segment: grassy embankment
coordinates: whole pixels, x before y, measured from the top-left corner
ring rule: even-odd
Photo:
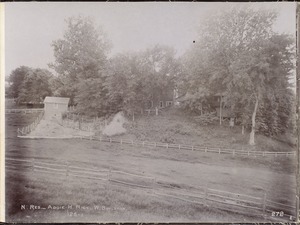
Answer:
[[[256,145],[251,147],[248,143],[249,139],[249,131],[246,131],[243,136],[241,126],[236,126],[230,130],[228,122],[224,121],[221,127],[217,121],[215,124],[203,126],[199,125],[193,118],[194,115],[191,115],[179,109],[169,108],[157,116],[145,116],[138,118],[135,122],[131,122],[127,125],[128,133],[125,137],[146,141],[168,142],[173,143],[193,145],[217,147],[242,150],[243,149],[247,150],[266,151],[282,151],[282,152],[295,150],[296,146],[295,144],[296,138],[291,135],[283,135],[279,137],[271,138],[256,133]]]

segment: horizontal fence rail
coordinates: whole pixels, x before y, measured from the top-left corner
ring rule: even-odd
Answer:
[[[86,131],[93,132],[102,131],[107,124],[108,123],[107,118],[96,117],[92,118],[85,116],[76,113],[76,107],[72,106],[70,106],[67,111],[63,116],[62,125],[65,127]]]
[[[296,155],[296,151],[284,152],[280,152],[258,151],[249,151],[245,150],[227,149],[211,147],[206,147],[196,146],[166,143],[156,142],[140,141],[136,141],[124,139],[118,139],[102,137],[90,136],[89,137],[85,136],[75,136],[78,138],[89,140],[96,140],[102,142],[118,143],[123,144],[128,144],[137,146],[150,147],[157,147],[174,149],[185,150],[212,153],[224,154],[228,154],[233,156],[237,155],[242,156],[274,156],[276,157],[283,156],[287,157],[291,156],[295,157]]]
[[[32,113],[40,113],[44,111],[44,109],[42,108],[33,108],[29,109],[5,109],[5,113],[25,113],[23,114]]]
[[[195,204],[200,204],[227,210],[236,211],[227,206],[237,207],[237,210],[245,209],[248,213],[250,209],[262,216],[270,215],[274,212],[281,212],[283,217],[290,219],[295,219],[296,212],[296,208],[292,202],[286,202],[285,204],[267,199],[266,191],[262,196],[251,196],[249,195],[218,190],[206,187],[194,187],[195,190],[183,191],[175,185],[170,189],[163,183],[150,176],[133,172],[117,170],[110,167],[106,169],[102,168],[73,165],[75,163],[65,162],[56,162],[28,159],[24,159],[6,158],[5,168],[11,171],[29,171],[59,175],[86,179],[99,180],[103,182],[110,182],[116,185],[121,185],[132,188],[140,188],[149,190],[153,190],[148,193],[159,196],[163,196]]]

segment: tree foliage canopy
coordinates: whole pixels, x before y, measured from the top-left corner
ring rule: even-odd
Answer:
[[[276,12],[261,10],[256,10],[241,7],[243,8],[234,8],[212,16],[207,18],[207,21],[200,27],[198,40],[191,50],[185,55],[185,67],[187,75],[186,89],[191,91],[193,98],[190,99],[194,104],[205,101],[206,98],[217,93],[224,95],[224,105],[230,108],[232,112],[241,117],[244,124],[251,124],[253,132],[257,129],[269,135],[278,133],[283,131],[280,127],[284,128],[288,124],[287,117],[292,113],[291,108],[292,104],[287,106],[284,102],[292,103],[292,97],[289,80],[293,69],[293,64],[294,50],[293,52],[294,39],[288,35],[275,33],[272,26],[277,16]],[[275,111],[278,113],[263,113],[263,107],[272,107],[271,111]],[[255,126],[255,120],[260,121],[259,127]],[[251,143],[254,144],[254,135]],[[286,110],[282,110],[285,105]]]
[[[9,88],[8,94],[9,92],[10,97],[17,98],[18,98],[21,90],[20,88],[25,78],[27,73],[33,69],[30,68],[25,66],[21,66],[12,71],[9,77],[9,81],[11,84]]]
[[[130,113],[138,111],[145,108],[145,105],[156,97],[161,96],[164,91],[173,91],[176,84],[176,80],[180,73],[181,69],[179,60],[175,57],[175,53],[174,49],[167,46],[157,45],[144,51],[135,53],[121,54],[111,59],[109,69],[106,86],[108,91],[108,98],[112,108]]]
[[[49,95],[52,95],[52,88],[51,83],[54,78],[52,73],[45,69],[35,69],[28,67],[22,66],[12,71],[10,75],[9,80],[11,83],[10,90],[11,96],[17,99],[17,102],[43,102],[44,98]]]
[[[86,91],[87,85],[86,87],[87,80],[102,79],[104,75],[105,68],[107,60],[107,54],[110,49],[110,45],[104,32],[100,28],[96,28],[95,24],[90,18],[80,17],[72,17],[66,20],[67,24],[67,29],[65,32],[63,39],[59,39],[53,42],[52,44],[54,51],[55,62],[50,65],[57,73],[59,75],[61,86],[59,91],[60,95],[71,97],[71,101],[75,101],[80,107],[84,107],[86,102],[82,96],[83,91]],[[96,95],[90,95],[95,97],[93,104],[97,104],[98,99]],[[95,83],[95,88],[99,88],[99,81],[97,86]],[[79,94],[80,95],[76,100],[75,96]]]

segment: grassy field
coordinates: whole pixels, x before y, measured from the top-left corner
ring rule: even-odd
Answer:
[[[283,203],[294,200],[296,187],[294,171],[295,171],[295,161],[290,157],[234,157],[225,155],[158,148],[143,148],[127,145],[104,143],[82,140],[38,140],[16,139],[16,127],[29,123],[35,119],[33,114],[26,115],[7,115],[6,120],[6,157],[50,160],[60,162],[69,161],[74,164],[95,166],[106,169],[110,167],[127,172],[136,172],[155,177],[158,182],[174,186],[180,190],[188,192],[195,187],[206,186],[215,189],[261,197],[266,190],[268,199]],[[88,221],[92,222],[101,221],[112,221],[145,222],[149,221],[166,222],[195,222],[199,221],[212,222],[245,222],[266,221],[270,220],[257,216],[250,216],[231,212],[230,208],[224,210],[185,202],[167,197],[158,197],[142,190],[83,179],[68,178],[60,176],[29,171],[9,171],[6,177],[7,221],[24,222],[45,222]],[[72,210],[20,210],[22,204],[42,206],[53,205],[75,205],[86,206],[89,208],[78,210],[78,215],[72,214]],[[165,129],[161,117],[152,118],[152,129],[156,124],[160,124],[160,129]],[[153,139],[158,134],[151,129],[151,135],[146,133],[146,138]],[[193,136],[196,129],[192,126],[189,134],[178,134],[184,136]],[[133,138],[137,128],[133,128],[127,135]],[[105,210],[93,210],[94,206],[104,206]],[[271,141],[277,150],[276,140]],[[289,144],[282,143],[287,150]],[[184,139],[179,138],[177,143]],[[200,134],[199,139],[203,138]]]

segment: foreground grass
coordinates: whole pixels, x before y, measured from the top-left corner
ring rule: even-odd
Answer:
[[[7,157],[19,157],[49,160],[60,162],[68,161],[79,166],[94,166],[105,169],[109,168],[136,173],[142,173],[156,178],[157,182],[176,187],[180,190],[187,192],[193,187],[206,186],[215,189],[261,197],[266,192],[269,200],[285,203],[294,200],[296,187],[294,174],[292,169],[284,171],[285,165],[290,165],[295,163],[291,158],[268,157],[262,158],[231,157],[231,156],[170,149],[146,148],[139,148],[135,146],[104,143],[94,141],[76,140],[22,140],[21,145],[27,147],[26,151],[12,152],[8,152]],[[259,221],[264,218],[246,216],[247,214],[236,214],[230,211],[230,206],[228,212],[172,199],[153,196],[138,189],[134,189],[73,178],[66,180],[62,177],[45,174],[32,173],[24,174],[20,171],[7,177],[7,197],[9,218],[13,221],[28,215],[28,221],[32,221],[32,212],[20,211],[20,204],[57,205],[75,204],[92,206],[97,205],[111,207],[126,208],[126,210],[105,212],[89,211],[75,220],[90,221],[147,221],[216,221],[220,222],[233,221]],[[35,212],[37,221],[50,220],[57,216],[63,221],[72,221],[73,217],[68,216],[68,212],[56,211],[47,212],[41,211]]]
[[[260,216],[252,216],[229,212],[225,210],[219,210],[212,207],[188,203],[174,199],[154,196],[151,192],[114,185],[108,183],[96,182],[90,180],[69,178],[65,181],[65,177],[60,177],[56,175],[51,175],[36,173],[27,173],[23,175],[24,180],[17,185],[24,186],[22,193],[22,199],[19,199],[19,204],[13,205],[11,201],[6,208],[14,215],[9,217],[7,222],[94,222],[177,222],[241,222],[268,221]],[[11,179],[15,181],[18,175],[11,171],[8,174],[7,180],[9,187],[7,195],[13,196],[19,189],[13,185],[16,183],[10,183]],[[47,208],[46,210],[30,209],[30,205]],[[58,207],[65,206],[65,209],[49,209],[49,206],[53,207]],[[20,210],[21,205],[26,205],[26,210]],[[72,209],[68,208],[72,204]]]

